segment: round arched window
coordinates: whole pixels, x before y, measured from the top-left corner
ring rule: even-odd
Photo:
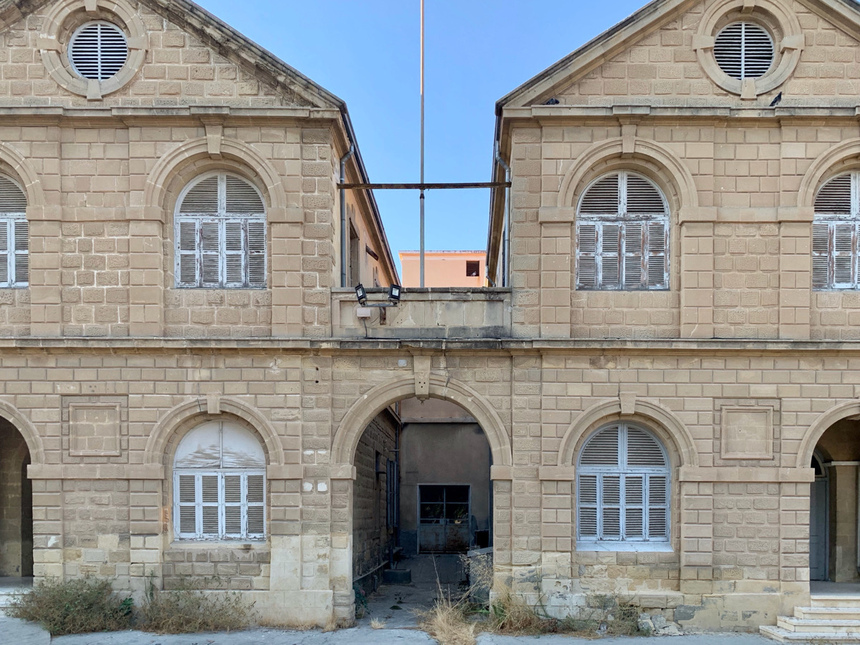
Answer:
[[[577,468],[577,531],[580,542],[658,542],[667,543],[669,539],[670,502],[670,469],[668,457],[663,446],[651,432],[627,423],[615,423],[599,430],[587,440],[580,453]]]
[[[0,287],[24,287],[28,286],[29,261],[28,222],[26,218],[27,198],[18,183],[7,177],[0,175]]]
[[[69,60],[75,72],[82,78],[103,81],[113,77],[124,67],[129,55],[129,48],[125,33],[118,27],[111,23],[103,21],[97,21],[84,24],[76,30],[70,41],[68,53]]]
[[[255,187],[243,178],[223,172],[204,176],[191,183],[180,198],[176,214],[176,284],[181,287],[222,288],[261,288],[266,286],[266,222],[263,198]]]
[[[626,170],[603,176],[588,186],[579,202],[576,219],[576,287],[580,290],[659,290],[668,288],[669,264],[669,211],[663,194],[653,182],[641,175]]]
[[[174,459],[174,528],[176,537],[186,539],[262,539],[265,533],[265,475],[266,459],[262,446],[254,434],[237,424],[229,421],[209,421],[188,432],[179,443]]]

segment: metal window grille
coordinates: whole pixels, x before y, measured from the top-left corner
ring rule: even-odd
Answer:
[[[0,287],[27,287],[29,277],[29,226],[26,217],[27,200],[23,191],[13,180],[0,175]]]
[[[650,180],[633,173],[623,171],[605,176],[592,183],[583,194],[577,211],[576,234],[576,287],[580,290],[668,290],[669,280],[669,211],[664,196]]]
[[[714,47],[714,56],[719,67],[730,77],[742,80],[748,78],[758,78],[764,76],[773,64],[775,50],[773,40],[769,33],[761,26],[755,23],[747,22],[736,22],[728,25],[716,35]]]
[[[860,234],[860,173],[856,171],[839,175],[826,182],[817,193],[814,207],[815,212],[812,230],[812,280],[814,289],[860,289],[858,238]]]
[[[649,431],[624,423],[608,426],[598,431],[587,441],[580,454],[577,470],[577,536],[583,541],[668,543],[670,532],[670,472],[668,458],[662,445]]]
[[[201,178],[188,188],[180,200],[176,218],[176,265],[175,270],[177,286],[204,288],[262,288],[266,286],[266,231],[265,208],[262,198],[256,188],[241,178],[223,173]]]
[[[116,75],[126,63],[129,51],[126,36],[120,28],[108,22],[98,21],[85,24],[75,31],[70,41],[68,56],[73,69],[77,74],[86,79],[99,80],[106,80]]]

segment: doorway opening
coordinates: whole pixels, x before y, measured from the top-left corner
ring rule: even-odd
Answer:
[[[467,583],[466,561],[480,552],[485,562],[492,557],[493,491],[490,476],[492,461],[490,444],[480,425],[468,412],[455,403],[433,398],[421,401],[412,396],[386,408],[369,423],[359,441],[354,460],[356,475],[353,488],[353,579],[356,596],[356,617],[360,620],[382,619],[389,626],[411,627],[417,621],[413,610],[431,608],[440,590],[455,597]]]
[[[32,486],[27,474],[27,467],[30,463],[30,456],[25,440],[18,430],[8,420],[0,419],[0,585],[14,582],[7,579],[28,579],[33,577],[33,519]],[[18,580],[17,585],[24,581]]]
[[[822,591],[824,586],[860,583],[860,533],[858,529],[860,497],[858,493],[860,466],[860,420],[844,419],[835,423],[825,431],[818,442],[810,465],[816,474],[810,488],[809,541],[809,570],[811,584],[814,592]]]

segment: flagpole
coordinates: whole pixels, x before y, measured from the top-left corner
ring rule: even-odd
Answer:
[[[424,0],[420,0],[420,182],[423,186],[425,181],[425,112],[424,89],[424,61],[425,57],[424,34]],[[425,288],[425,194],[422,186],[419,197],[420,203],[420,287]]]

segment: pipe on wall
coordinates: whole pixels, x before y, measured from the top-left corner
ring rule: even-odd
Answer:
[[[340,255],[341,271],[340,287],[355,286],[356,285],[347,285],[347,236],[346,215],[345,188],[340,188],[340,221],[341,251]],[[349,151],[340,159],[340,183],[342,186],[345,182],[346,163],[355,154],[355,145],[351,142]]]
[[[502,287],[510,287],[510,232],[511,220],[510,187],[508,184],[505,188],[504,218],[503,237],[501,246],[502,256]],[[498,142],[495,143],[495,159],[505,171],[505,182],[510,184],[511,180],[511,170],[509,164],[505,161],[501,155]]]

